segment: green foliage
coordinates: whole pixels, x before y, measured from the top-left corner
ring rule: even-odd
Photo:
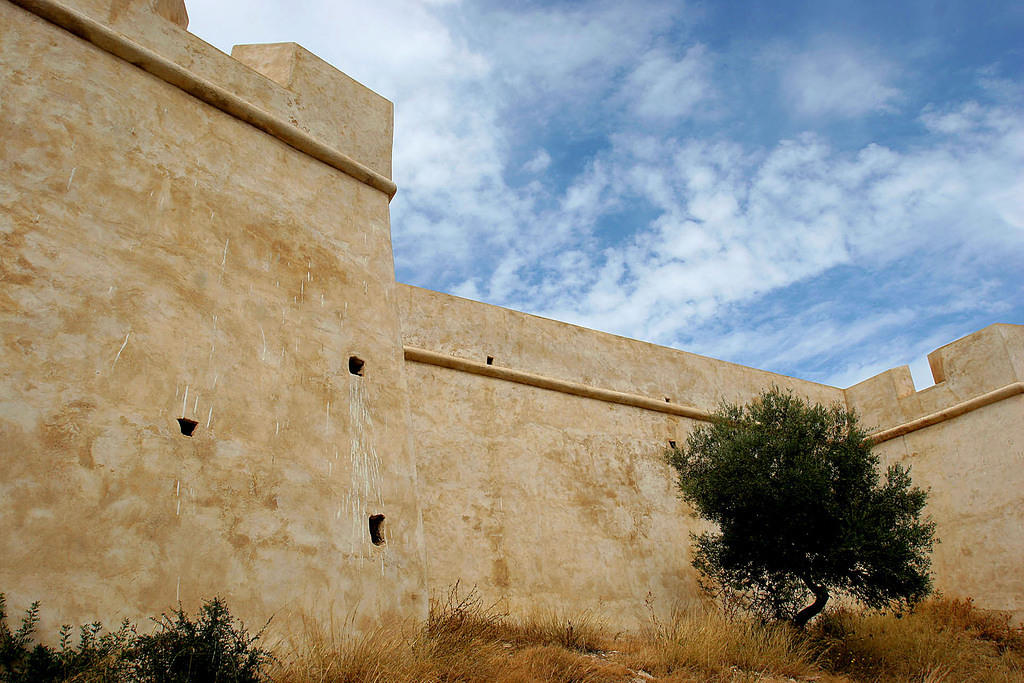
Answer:
[[[268,680],[262,669],[271,662],[271,654],[253,645],[263,632],[250,637],[240,623],[237,627],[224,602],[218,598],[205,602],[196,621],[191,620],[180,607],[170,615],[163,614],[158,621],[160,628],[155,634],[139,636],[126,619],[116,631],[102,634],[102,626],[98,622],[80,627],[77,646],[72,646],[71,627],[66,625],[61,628],[57,648],[33,642],[33,637],[39,618],[39,603],[35,602],[27,611],[17,631],[11,631],[7,621],[5,596],[0,592],[0,683],[47,683],[67,680],[104,682],[173,683],[257,683]]]
[[[34,602],[23,617],[17,631],[12,632],[7,623],[5,596],[0,592],[0,682],[7,683],[63,681],[76,676],[92,681],[126,681],[131,666],[121,655],[131,642],[134,632],[125,620],[119,630],[101,635],[102,627],[98,622],[80,627],[77,646],[72,646],[71,627],[67,625],[61,628],[58,648],[31,642],[39,619],[39,602]]]
[[[180,607],[170,615],[164,614],[158,622],[161,628],[155,634],[139,636],[132,653],[140,680],[167,683],[185,682],[194,683],[258,683],[266,678],[261,671],[271,658],[269,653],[252,645],[262,636],[262,631],[250,637],[240,623],[237,628],[224,602],[217,597],[203,604],[197,620],[192,622]]]
[[[722,404],[710,424],[695,428],[683,449],[673,448],[665,456],[675,470],[681,495],[701,516],[715,523],[718,528],[695,537],[694,565],[704,578],[704,586],[766,617],[792,619],[799,627],[822,610],[832,591],[843,593],[873,608],[896,608],[918,601],[930,592],[930,556],[935,524],[920,518],[928,494],[912,486],[908,469],[896,464],[889,467],[883,483],[879,474],[879,459],[855,414],[838,405],[829,408],[810,404],[773,386],[746,406]],[[813,595],[814,604],[800,610]]]

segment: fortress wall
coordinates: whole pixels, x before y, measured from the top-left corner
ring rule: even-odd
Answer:
[[[910,467],[914,484],[931,490],[927,511],[936,520],[939,543],[932,554],[936,588],[948,595],[973,598],[980,607],[1011,611],[1018,622],[1024,621],[1024,580],[1021,573],[1024,562],[1024,420],[1024,395],[1018,395],[953,419],[881,444],[877,449],[885,462],[899,462]]]
[[[746,402],[764,388],[774,384],[824,404],[844,401],[844,392],[840,389],[564,323],[420,288],[400,284],[404,344],[484,363],[487,356],[493,357],[493,364],[597,387],[649,397],[659,401],[669,398],[671,402],[713,412],[721,401]]]
[[[661,412],[663,398],[704,411],[713,410],[720,398],[744,403],[773,382],[823,404],[845,399],[884,440],[877,447],[883,461],[910,464],[916,485],[932,489],[928,512],[936,520],[940,539],[933,555],[936,587],[950,595],[973,596],[984,607],[1012,610],[1021,619],[1024,510],[1024,425],[1019,380],[1024,357],[1023,326],[994,325],[931,353],[932,365],[944,370],[940,384],[916,393],[907,367],[893,369],[844,391],[652,345],[414,287],[400,286],[402,318],[428,555],[428,585],[438,593],[459,579],[464,586],[476,585],[487,599],[504,600],[515,612],[540,605],[572,612],[596,608],[637,627],[648,617],[642,599],[649,594],[661,609],[695,594],[695,577],[688,563],[689,536],[700,524],[677,498],[662,452],[669,439],[681,443],[700,417]],[[590,398],[586,386],[642,395],[629,405]]]
[[[415,463],[408,445],[407,399],[389,233],[388,192],[366,184],[110,53],[110,38],[86,21],[70,22],[101,48],[6,0],[0,2],[0,207],[0,354],[0,585],[13,613],[37,598],[44,601],[43,635],[60,623],[140,621],[178,603],[193,611],[201,599],[219,594],[255,628],[274,613],[279,623],[304,610],[318,617],[350,618],[359,629],[388,614],[425,616],[425,589]],[[193,37],[140,3],[88,1],[76,6],[145,45],[147,69],[166,58],[205,73],[241,102],[288,107],[284,89]],[[368,516],[385,513],[385,546],[371,544]],[[62,3],[32,1],[24,5],[60,14]],[[191,438],[180,433],[178,417],[198,423]],[[350,373],[350,355],[365,361],[361,377]],[[390,149],[390,128],[373,144]],[[366,91],[363,101],[384,100]]]
[[[887,371],[846,391],[395,283],[389,229],[392,105],[293,43],[236,47],[231,58],[184,31],[188,16],[179,0],[0,0],[0,355],[0,586],[14,611],[44,599],[43,634],[66,622],[136,620],[219,593],[252,626],[275,614],[281,624],[304,612],[322,619],[347,619],[363,632],[387,615],[425,617],[427,590],[443,591],[457,580],[514,609],[602,610],[627,627],[646,621],[645,595],[661,610],[695,594],[688,535],[700,525],[678,500],[662,452],[670,440],[678,443],[722,401],[745,402],[773,383],[820,403],[847,402],[877,433],[884,459],[911,463],[915,482],[934,491],[929,508],[943,540],[934,553],[938,587],[952,594],[975,596],[981,605],[1024,613],[1022,510],[1024,325],[994,325],[931,353],[936,386],[916,392],[906,367]],[[384,514],[382,545],[372,543],[369,519]],[[196,423],[191,437],[180,432],[179,419]]]
[[[885,428],[944,412],[952,417],[883,442],[876,448],[885,461],[909,465],[915,485],[931,489],[927,512],[936,520],[939,543],[932,554],[937,588],[952,596],[972,596],[981,607],[1010,610],[1018,621],[1024,620],[1024,582],[1020,571],[1024,564],[1024,385],[1024,325],[995,324],[942,347],[928,356],[937,384],[915,393],[906,367],[890,370],[846,390],[850,405],[864,415],[867,424]],[[977,398],[1003,396],[989,403]]]
[[[475,360],[482,368],[469,372],[417,361],[407,362],[412,418],[428,552],[428,584],[438,594],[459,579],[464,589],[475,585],[487,600],[502,600],[516,612],[539,608],[578,612],[597,609],[626,627],[639,627],[650,617],[643,601],[649,594],[659,611],[696,595],[695,575],[689,564],[689,533],[702,527],[677,497],[671,471],[661,458],[670,439],[682,443],[697,421],[688,417],[604,401],[487,376],[486,356],[493,357],[493,365],[650,397],[713,410],[721,398],[743,402],[774,382],[818,401],[842,400],[841,390],[681,352],[422,289],[401,286],[402,329],[406,345]]]

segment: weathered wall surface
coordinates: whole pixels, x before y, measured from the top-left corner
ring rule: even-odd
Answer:
[[[458,580],[492,600],[505,600],[516,612],[541,607],[575,612],[597,608],[625,626],[640,626],[648,616],[643,600],[650,594],[658,610],[696,595],[695,576],[688,561],[689,533],[700,525],[678,498],[663,453],[670,439],[682,443],[695,423],[691,418],[569,394],[421,362],[408,362],[407,369],[428,555],[428,581],[432,590],[441,591]],[[487,365],[514,369],[664,401],[714,411],[720,400],[745,401],[773,382],[820,402],[843,401],[843,391],[422,289],[400,287],[404,343]]]
[[[406,396],[389,231],[388,196],[14,4],[0,1],[0,238],[2,245],[0,304],[0,585],[15,610],[42,598],[48,623],[144,619],[181,601],[189,610],[216,592],[251,624],[301,611],[352,618],[363,627],[384,613],[424,614],[425,596],[415,463],[409,450]],[[287,110],[291,98],[283,88],[193,37],[143,4],[88,1],[77,8],[169,61],[195,67],[239,100]],[[370,543],[367,516],[385,513],[385,546]],[[347,149],[390,148],[390,127]],[[390,104],[366,90],[361,97],[389,117]],[[198,422],[191,438],[179,432],[178,417]],[[365,360],[362,377],[350,373],[349,356]]]
[[[699,524],[678,501],[662,452],[723,401],[745,402],[773,383],[821,403],[847,402],[877,431],[885,460],[909,462],[917,484],[933,488],[929,509],[940,529],[934,564],[939,588],[1024,617],[1024,419],[1024,326],[996,325],[948,345],[930,356],[937,386],[916,393],[907,368],[895,368],[845,391],[395,283],[389,229],[392,105],[293,43],[236,47],[233,60],[184,31],[188,16],[180,0],[0,0],[0,481],[0,586],[15,610],[43,598],[47,623],[135,620],[218,593],[250,624],[297,614],[350,619],[362,630],[386,615],[425,616],[426,593],[459,581],[514,609],[602,610],[625,626],[642,624],[648,594],[660,610],[695,595],[688,536]],[[384,545],[372,543],[369,518],[383,514]],[[191,437],[180,433],[178,419],[196,423]]]
[[[950,595],[973,597],[979,606],[1012,611],[1018,620],[1024,620],[1024,494],[1024,398],[1018,385],[1024,378],[1024,325],[993,325],[932,352],[929,359],[937,384],[915,393],[907,367],[895,368],[846,390],[850,406],[864,413],[866,423],[885,429],[974,401],[1002,388],[1018,389],[1012,395],[887,441],[877,447],[884,460],[909,465],[915,485],[932,489],[927,510],[935,520],[940,544],[934,548],[933,563],[937,588]]]
[[[867,426],[880,433],[903,426],[911,430],[878,445],[883,460],[909,463],[916,485],[933,489],[927,512],[935,518],[941,540],[933,556],[937,587],[948,594],[975,597],[980,605],[1024,615],[1024,590],[1018,568],[1024,565],[1024,425],[1020,393],[992,398],[993,392],[1019,381],[1024,363],[1024,326],[996,325],[935,351],[930,358],[943,382],[916,393],[907,367],[891,370],[845,391],[764,372],[412,287],[401,287],[402,315],[428,554],[428,584],[438,592],[458,580],[518,610],[542,606],[571,611],[598,609],[636,626],[647,617],[643,599],[649,594],[662,609],[694,595],[696,581],[689,566],[689,534],[699,523],[676,497],[670,472],[660,458],[668,440],[683,441],[696,422],[694,418],[660,412],[659,400],[711,412],[721,400],[745,402],[772,383],[822,403],[845,402],[861,413]],[[625,405],[588,398],[582,384],[655,400]],[[566,391],[538,387],[535,375],[566,381]]]

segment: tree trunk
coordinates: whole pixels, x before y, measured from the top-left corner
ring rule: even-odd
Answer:
[[[825,587],[816,584],[806,578],[802,578],[805,584],[815,596],[814,602],[801,610],[793,619],[794,625],[799,629],[803,629],[807,622],[822,611],[829,598],[829,594]]]

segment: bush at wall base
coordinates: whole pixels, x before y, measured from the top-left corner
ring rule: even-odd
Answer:
[[[271,660],[271,653],[255,646],[263,631],[250,636],[241,623],[236,624],[223,600],[216,597],[204,603],[194,621],[180,608],[155,620],[159,625],[158,631],[148,635],[138,635],[135,627],[124,621],[118,630],[103,634],[98,622],[79,628],[78,645],[72,645],[71,626],[62,627],[57,648],[33,642],[32,637],[39,619],[39,602],[33,603],[15,631],[8,626],[4,594],[0,593],[0,683],[50,683],[75,678],[93,681],[164,683],[260,683],[268,680],[264,670]]]

